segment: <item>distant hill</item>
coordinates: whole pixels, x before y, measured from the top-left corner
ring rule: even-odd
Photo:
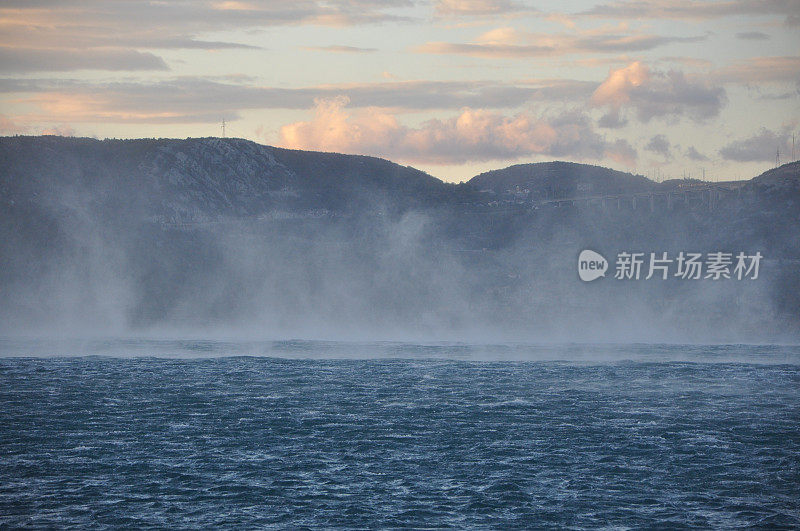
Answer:
[[[45,136],[0,138],[0,334],[52,332],[101,334],[145,330],[228,330],[236,327],[263,337],[314,337],[344,334],[398,339],[412,333],[435,339],[496,334],[496,338],[619,340],[742,340],[800,338],[800,201],[796,163],[769,171],[735,189],[687,180],[656,184],[642,176],[590,165],[562,162],[523,164],[482,174],[461,185],[448,184],[421,171],[378,158],[280,149],[243,140],[221,138],[108,140]],[[696,252],[760,253],[765,257],[760,281],[615,280],[611,270],[605,279],[584,286],[576,276],[575,261],[581,248],[598,251],[613,265],[616,252]],[[670,190],[686,192],[644,201],[545,201],[552,200]]]
[[[21,137],[0,138],[0,190],[5,201],[24,201],[36,198],[37,203],[57,204],[68,209],[104,210],[119,215],[149,216],[168,221],[202,221],[222,217],[253,216],[275,211],[325,210],[339,213],[357,211],[386,204],[409,206],[437,198],[453,187],[421,171],[372,157],[288,150],[261,145],[242,139],[201,138],[180,140],[172,139],[104,140],[48,136]]]
[[[748,183],[748,187],[755,188],[761,188],[766,191],[775,192],[800,192],[800,162],[791,162],[767,171],[760,175],[754,178]]]
[[[540,163],[522,164],[483,173],[471,179],[468,183],[480,190],[489,190],[496,194],[524,193],[532,199],[546,199],[642,192],[654,189],[655,183],[642,176],[618,171],[598,166],[560,161]]]

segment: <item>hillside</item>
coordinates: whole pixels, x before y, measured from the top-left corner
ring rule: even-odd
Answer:
[[[480,190],[489,190],[495,194],[523,194],[532,199],[551,199],[640,192],[652,190],[656,184],[640,175],[635,175],[597,166],[568,162],[557,161],[541,163],[521,164],[483,173],[471,179],[468,183]]]
[[[758,189],[770,193],[800,193],[800,162],[792,162],[767,171],[751,180],[748,184],[750,188]]]
[[[69,209],[110,213],[175,222],[214,220],[223,217],[256,216],[275,211],[327,211],[335,213],[350,213],[386,203],[405,208],[439,197],[451,187],[423,172],[372,157],[296,151],[263,146],[246,140],[210,138],[178,140],[170,139],[110,140],[58,137],[7,137],[0,140],[0,188],[4,201],[26,202],[36,198],[36,204],[47,204]]]
[[[116,334],[155,330],[240,329],[261,337],[400,337],[459,338],[493,333],[495,338],[621,340],[620,334],[634,334],[636,340],[747,340],[758,337],[800,337],[800,202],[794,190],[796,164],[769,171],[736,190],[716,191],[712,202],[710,188],[701,182],[665,201],[662,187],[640,176],[594,166],[562,162],[518,165],[480,175],[463,185],[447,184],[420,171],[378,158],[280,149],[234,138],[109,140],[51,137],[9,137],[0,141],[0,334],[45,330],[93,334]],[[612,260],[617,252],[754,252],[764,255],[764,269],[759,282],[655,280],[626,282],[609,277],[586,286],[576,277],[575,260],[581,249],[592,249]],[[569,201],[578,196],[627,195],[629,200]],[[655,191],[659,201],[632,201],[629,194]]]

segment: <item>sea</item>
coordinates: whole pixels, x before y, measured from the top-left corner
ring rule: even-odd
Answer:
[[[0,528],[294,528],[479,528],[483,529],[800,528],[800,347],[781,345],[505,344],[129,339],[56,340],[2,339],[0,343]]]

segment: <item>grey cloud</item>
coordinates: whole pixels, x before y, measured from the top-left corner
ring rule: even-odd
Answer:
[[[94,49],[80,51],[64,49],[24,49],[4,47],[0,47],[0,71],[11,72],[62,71],[80,70],[84,69],[97,70],[125,71],[146,70],[169,70],[165,62],[159,57],[150,53],[131,50],[116,50]]]
[[[649,83],[630,89],[630,105],[636,108],[638,118],[642,121],[646,122],[655,117],[665,117],[687,116],[695,120],[700,121],[717,116],[728,100],[724,88],[709,86],[699,81],[687,79],[681,71],[669,71],[668,73],[654,73]]]
[[[179,77],[171,80],[153,83],[90,83],[73,80],[28,80],[0,79],[0,92],[58,93],[59,97],[68,96],[83,96],[96,103],[96,116],[86,116],[87,120],[105,116],[104,120],[131,121],[138,120],[135,115],[169,113],[176,123],[208,116],[216,122],[221,114],[229,115],[245,109],[306,109],[312,107],[316,99],[348,96],[351,107],[381,107],[412,110],[478,108],[514,108],[531,101],[564,101],[566,97],[587,98],[596,84],[578,81],[556,80],[508,85],[492,82],[391,82],[370,84],[295,88],[262,87],[250,84],[225,83],[210,79],[194,77]],[[108,115],[107,110],[115,110],[117,118]]]
[[[146,27],[126,27],[118,22],[105,27],[97,26],[72,25],[68,24],[51,27],[45,24],[30,24],[22,20],[16,22],[12,20],[4,25],[2,43],[13,43],[13,48],[63,48],[75,50],[98,49],[196,49],[209,50],[232,49],[261,49],[257,46],[224,41],[212,41],[199,39],[191,35],[176,33],[174,28],[170,31],[163,29],[153,30]]]
[[[774,161],[776,156],[776,152],[779,148],[782,154],[786,154],[790,145],[791,135],[789,131],[783,131],[777,132],[763,128],[758,133],[748,138],[732,142],[723,147],[719,152],[722,157],[728,160],[743,162],[753,162]]]
[[[721,68],[712,72],[712,77],[719,82],[729,82],[749,84],[756,84],[774,82],[792,82],[800,84],[800,56],[772,56],[770,57],[752,57]]]
[[[685,151],[685,156],[691,160],[696,161],[708,161],[709,158],[696,150],[695,146],[689,146]]]
[[[616,110],[612,110],[612,111],[602,116],[598,121],[598,126],[602,128],[615,129],[622,128],[628,124],[628,120],[621,117],[620,113]]]
[[[598,5],[586,11],[579,13],[579,15],[602,18],[625,19],[666,19],[689,20],[705,20],[730,16],[753,15],[773,15],[791,17],[800,15],[800,4],[795,0],[735,0],[709,1],[699,2],[695,0],[625,0]]]
[[[549,119],[550,126],[561,133],[557,140],[551,145],[548,154],[559,157],[565,156],[594,159],[601,159],[609,147],[603,137],[595,132],[592,126],[590,118],[584,113],[577,111],[568,111]]]
[[[752,31],[750,32],[740,32],[736,34],[736,37],[743,40],[769,40],[770,36],[765,33],[757,31]]]
[[[46,21],[57,21],[64,26],[77,25],[89,28],[114,28],[122,32],[139,32],[142,28],[166,30],[170,34],[182,34],[209,31],[295,24],[318,24],[341,25],[373,23],[408,20],[404,17],[389,13],[392,9],[414,7],[412,0],[350,0],[346,2],[328,2],[320,0],[263,0],[180,2],[142,2],[138,0],[122,0],[111,2],[104,0],[68,1],[45,2],[36,5],[29,2],[5,3],[5,8],[29,10],[30,15]],[[47,8],[43,14],[34,10],[41,7]]]
[[[592,50],[604,52],[633,52],[650,50],[660,46],[676,43],[692,43],[701,42],[707,39],[707,35],[688,37],[672,37],[653,35],[630,36],[622,35],[608,35],[581,39],[578,42],[578,48],[585,52]]]
[[[774,93],[760,94],[759,99],[763,100],[774,101],[779,100],[800,99],[800,83],[794,91],[788,92],[778,93]]]
[[[671,144],[665,135],[659,134],[651,138],[645,147],[646,150],[660,155],[667,159],[671,158]]]
[[[412,0],[350,0],[346,2],[328,2],[320,0],[296,0],[292,2],[273,0],[228,0],[193,2],[144,2],[136,0],[107,1],[103,0],[66,1],[6,2],[0,7],[3,29],[0,45],[7,45],[0,56],[1,71],[65,71],[89,68],[97,70],[136,70],[167,69],[162,59],[141,49],[252,49],[258,46],[232,42],[205,40],[197,37],[201,33],[260,28],[273,26],[308,24],[338,26],[410,20],[389,12],[396,8],[413,7]]]
[[[606,148],[606,154],[613,159],[628,166],[633,166],[638,158],[637,150],[626,140],[622,139],[618,139]]]

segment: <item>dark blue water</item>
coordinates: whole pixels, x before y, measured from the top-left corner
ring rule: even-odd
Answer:
[[[213,342],[102,342],[52,345],[5,341],[0,362],[0,527],[256,527],[548,527],[759,526],[767,528],[800,526],[800,350],[796,347],[503,346],[366,344],[358,345],[305,342],[235,345]],[[77,349],[104,356],[45,357]],[[258,356],[238,356],[248,349]]]

